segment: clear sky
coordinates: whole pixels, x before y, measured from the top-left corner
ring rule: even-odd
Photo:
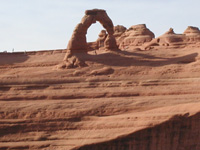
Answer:
[[[115,25],[123,25],[128,28],[133,25],[145,23],[150,30],[154,32],[157,37],[167,31],[171,27],[173,27],[176,33],[182,33],[189,25],[192,26],[200,27],[200,0],[0,0],[0,51],[6,51],[11,52],[13,48],[17,51],[60,49],[65,49],[70,38],[75,26],[79,23],[84,14],[85,10],[94,8],[105,9]],[[98,23],[91,25],[88,31],[87,38],[88,41],[94,41],[97,39],[99,32],[104,28]]]

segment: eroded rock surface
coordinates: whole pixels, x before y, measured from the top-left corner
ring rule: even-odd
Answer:
[[[200,42],[200,31],[198,27],[188,26],[188,27],[184,32],[183,34],[187,36],[186,37],[187,42],[192,43]]]
[[[98,55],[94,55],[92,50],[88,54],[86,60],[88,67],[55,70],[54,67],[62,60],[67,50],[43,51],[20,53],[0,53],[0,150],[9,149],[58,150],[70,150],[74,149],[93,150],[107,150],[111,149],[126,150],[136,150],[140,149],[155,150],[199,150],[199,135],[200,89],[200,53],[199,48],[168,49],[164,49],[144,51],[121,51],[117,52],[109,51],[99,51]]]
[[[108,16],[105,10],[95,9],[91,10],[87,10],[85,11],[85,15],[82,19],[80,23],[76,26],[68,45],[67,49],[71,51],[78,51],[82,52],[83,51],[87,51],[88,47],[87,46],[86,36],[88,28],[94,23],[96,23],[96,21],[99,21],[106,30],[107,31],[109,35],[105,41],[106,44],[105,45],[106,48],[111,49],[115,49],[116,47],[117,46],[113,43],[115,42],[106,42],[107,41],[115,41],[115,38],[113,38],[114,31],[113,28],[114,27],[112,22],[110,18]]]
[[[170,28],[167,32],[157,38],[156,38],[149,42],[144,44],[144,46],[143,44],[145,50],[148,49],[152,48],[150,47],[153,46],[176,46],[180,47],[181,45],[185,45],[186,36],[182,34],[176,34],[173,29],[174,28]]]
[[[118,47],[122,41],[122,38],[119,38],[124,34],[122,33],[126,33],[124,32],[128,29],[122,25],[118,25],[114,27],[114,35],[116,39]],[[120,41],[120,39],[121,39],[121,40]]]
[[[183,34],[176,34],[172,28],[171,28],[164,34],[143,45],[143,49],[150,49],[154,46],[162,46],[170,48],[181,48],[189,46],[198,47],[199,47],[200,37],[200,32],[199,28],[190,26],[188,26],[188,27],[184,32]]]
[[[70,40],[68,43],[67,49],[68,51],[66,55],[64,60],[66,63],[66,67],[71,68],[71,67],[84,66],[84,60],[80,60],[80,58],[78,58],[77,53],[87,53],[88,49],[89,49],[88,46],[86,38],[87,31],[90,26],[97,21],[101,23],[102,25],[106,30],[108,34],[105,38],[104,41],[103,45],[105,49],[110,50],[116,50],[117,48],[116,41],[114,35],[114,27],[112,21],[108,16],[105,10],[98,9],[95,9],[91,10],[87,10],[85,11],[85,15],[82,19],[80,23],[75,27],[74,31]],[[100,40],[100,44],[102,44],[102,40]]]
[[[96,42],[97,44],[97,49],[101,49],[102,47],[104,50],[105,44],[104,43],[108,35],[106,31],[107,30],[102,30],[99,34],[99,36]]]
[[[135,25],[130,27],[129,29],[125,31],[118,40],[120,44],[119,48],[122,49],[130,49],[132,47],[136,46],[140,46],[147,42],[150,42],[154,37],[155,39],[155,37],[154,33],[149,30],[146,26],[145,24],[138,24],[140,25]]]

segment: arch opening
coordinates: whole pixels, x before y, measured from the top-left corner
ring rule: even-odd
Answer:
[[[105,30],[99,22],[98,22],[94,24],[93,24],[88,28],[86,36],[86,41],[89,42],[94,42],[98,39],[99,35],[99,32],[100,34],[101,30]]]
[[[104,27],[108,34],[104,42],[104,45],[105,49],[112,50],[116,50],[117,48],[115,37],[113,36],[114,32],[114,27],[112,21],[108,16],[105,10],[98,9],[94,9],[92,10],[87,10],[85,11],[85,15],[82,19],[80,23],[76,26],[68,45],[67,49],[72,52],[87,52],[88,47],[87,43],[87,39],[86,36],[88,28],[94,23],[98,22],[97,21]]]
[[[72,68],[77,67],[86,66],[85,61],[82,59],[86,57],[87,53],[90,49],[88,45],[86,35],[90,26],[98,21],[105,29],[103,32],[106,30],[107,33],[104,40],[100,42],[97,39],[96,43],[96,47],[94,47],[98,49],[100,45],[101,47],[102,45],[105,50],[118,50],[118,49],[114,35],[114,27],[112,21],[108,16],[105,10],[99,9],[95,9],[91,10],[86,10],[84,16],[81,21],[75,28],[72,35],[67,47],[67,52],[64,59],[65,64],[60,66],[63,68]]]

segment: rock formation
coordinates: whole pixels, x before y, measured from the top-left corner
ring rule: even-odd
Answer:
[[[88,28],[94,23],[96,23],[96,21],[99,21],[106,30],[108,34],[105,39],[104,44],[105,49],[112,50],[116,50],[117,48],[116,41],[114,35],[114,27],[112,21],[108,16],[105,10],[98,9],[94,9],[92,10],[87,10],[85,11],[85,15],[82,19],[80,23],[75,27],[74,31],[70,40],[67,47],[68,52],[67,53],[64,60],[65,61],[67,62],[66,66],[69,67],[83,66],[83,62],[79,61],[76,55],[75,57],[73,56],[77,53],[86,53],[88,49],[88,45],[86,40],[86,36]]]
[[[105,46],[105,44],[104,43],[108,35],[106,32],[106,30],[102,30],[99,34],[99,36],[96,42],[97,43],[97,47],[98,49],[106,47]]]
[[[99,49],[103,49],[105,48],[105,44],[104,43],[106,39],[106,38],[108,35],[106,31],[107,30],[102,30],[99,34],[99,36],[96,42],[88,43],[90,47],[96,43],[96,48]],[[117,39],[119,39],[123,33],[127,30],[126,27],[125,27],[121,25],[116,25],[118,26],[114,26],[114,34],[113,34],[116,40],[117,44],[118,47],[120,43],[121,42]]]
[[[187,42],[193,43],[200,42],[200,32],[199,28],[191,26],[188,26],[188,27],[184,32],[183,34],[187,36],[186,37]]]
[[[120,38],[118,38],[118,43],[121,43],[119,44],[120,49],[124,49],[128,48],[132,46],[140,46],[144,44],[145,42],[149,42],[150,41],[154,38],[155,38],[155,37],[154,33],[149,30],[146,26],[145,24],[138,24],[140,25],[136,25],[132,26],[122,34]]]
[[[80,23],[76,26],[72,36],[68,44],[68,45],[67,49],[71,51],[87,51],[87,47],[86,36],[88,28],[94,23],[96,23],[96,21],[99,21],[107,31],[109,36],[107,38],[105,41],[105,47],[109,49],[115,49],[116,47],[115,43],[115,39],[113,36],[114,31],[113,28],[114,27],[112,22],[110,18],[108,16],[105,10],[95,9],[91,10],[86,10],[85,12],[85,16],[82,18],[81,23]]]
[[[127,29],[127,28],[121,25],[118,25],[114,27],[114,35],[116,39],[117,43],[117,45],[119,45],[121,41],[119,40],[122,35]]]
[[[183,34],[176,34],[173,29],[174,28],[171,28],[166,32],[162,35],[156,38],[155,37],[154,33],[149,30],[146,26],[145,24],[140,24],[138,25],[134,25],[127,29],[123,26],[122,25],[118,25],[114,27],[114,34],[118,47],[122,50],[126,49],[131,50],[138,48],[142,49],[143,50],[147,50],[152,48],[152,46],[159,46],[169,48],[182,48],[187,46],[198,47],[199,47],[200,44],[200,32],[199,28],[191,26],[190,26],[185,30]],[[95,48],[98,49],[104,48],[104,42],[107,36],[107,34],[105,30],[99,34],[99,37],[96,42],[90,43],[90,47],[94,47],[95,44]]]
[[[183,34],[176,34],[172,28],[171,28],[164,34],[153,40],[149,42],[144,44],[142,49],[146,49],[145,50],[153,48],[151,47],[153,46],[164,46],[170,48],[181,48],[195,44],[194,47],[200,47],[196,44],[200,42],[200,32],[199,28],[191,26],[188,26],[188,27],[184,32]]]
[[[147,49],[151,49],[151,46],[168,46],[185,45],[185,43],[184,42],[186,37],[184,36],[186,35],[180,34],[176,34],[173,29],[174,28],[170,28],[169,31],[168,31],[162,35],[157,38],[154,39],[148,43],[146,43],[143,45],[145,50]]]

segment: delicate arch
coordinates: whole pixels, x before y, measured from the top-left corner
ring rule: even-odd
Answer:
[[[114,27],[112,21],[108,16],[105,10],[98,9],[95,9],[91,10],[87,10],[85,11],[85,15],[82,19],[80,23],[76,26],[74,30],[71,38],[68,44],[67,49],[73,52],[74,51],[78,51],[82,52],[87,51],[88,47],[86,37],[87,31],[90,26],[97,21],[99,21],[101,24],[106,30],[108,34],[108,35],[104,43],[106,49],[108,49],[112,50],[117,49],[116,41],[114,35],[113,37],[114,31]]]

